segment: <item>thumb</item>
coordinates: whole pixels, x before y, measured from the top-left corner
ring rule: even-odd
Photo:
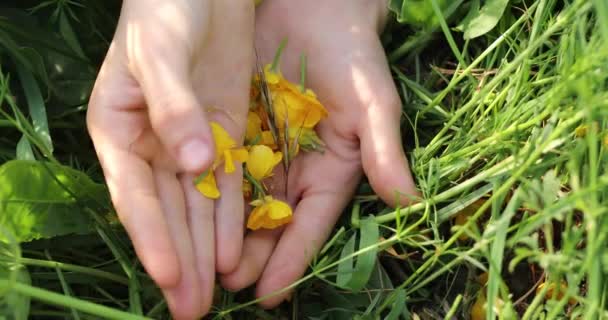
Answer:
[[[169,154],[175,159],[182,170],[194,173],[199,173],[207,169],[214,160],[214,143],[206,115],[195,94],[193,88],[190,73],[189,55],[177,48],[168,49],[158,45],[155,50],[163,52],[154,52],[143,55],[139,62],[135,77],[138,81],[143,91],[148,109],[149,119],[153,129]]]
[[[402,145],[399,121],[401,114],[401,104],[396,91],[386,95],[387,99],[376,98],[366,111],[362,118],[359,135],[361,146],[363,168],[375,192],[387,203],[392,206],[406,205],[412,202],[418,195]],[[393,83],[387,83],[387,88],[393,88]],[[385,93],[390,90],[379,90]]]

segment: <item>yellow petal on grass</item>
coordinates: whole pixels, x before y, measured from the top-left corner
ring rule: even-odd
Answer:
[[[548,282],[543,282],[537,287],[536,292],[537,295],[541,293],[546,285],[548,286],[547,290],[545,294],[545,299],[552,299],[561,300],[564,296],[568,289],[568,286],[566,282],[562,280],[558,289],[555,282],[546,283]],[[573,305],[577,303],[576,299],[571,296],[568,300],[568,305]]]
[[[486,299],[485,292],[481,291],[480,291],[477,296],[475,303],[472,306],[470,312],[470,319],[473,320],[485,320],[486,318]]]
[[[203,173],[204,176],[201,178],[197,178],[196,185],[197,190],[206,197],[212,199],[217,199],[222,195],[217,187],[217,186],[213,171],[208,171],[207,173]]]
[[[256,145],[250,148],[249,155],[246,165],[248,171],[254,179],[261,180],[271,175],[273,170],[275,166],[281,162],[282,158],[282,152],[273,152],[271,148],[267,146],[263,145]]]
[[[257,200],[250,203],[255,207],[248,218],[247,227],[252,230],[257,230],[261,228],[266,229],[273,229],[290,222],[292,218],[292,209],[288,204],[282,201],[273,199],[271,196],[267,196],[262,200]]]

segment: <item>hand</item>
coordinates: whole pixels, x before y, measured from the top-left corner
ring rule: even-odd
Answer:
[[[304,1],[282,0],[266,0],[256,13],[256,44],[262,62],[269,62],[282,39],[287,38],[288,44],[282,56],[281,70],[288,79],[295,82],[299,79],[299,57],[302,52],[308,57],[308,86],[316,92],[320,100],[329,109],[329,117],[319,124],[318,133],[327,145],[325,153],[300,153],[290,168],[287,200],[295,209],[293,221],[283,230],[251,232],[246,236],[241,263],[235,271],[222,277],[222,284],[233,291],[249,286],[257,280],[257,296],[261,297],[286,287],[304,274],[312,258],[327,239],[340,214],[352,197],[355,188],[364,170],[376,192],[387,202],[394,205],[397,200],[405,205],[410,198],[396,199],[396,191],[406,195],[414,195],[416,191],[402,147],[400,129],[401,104],[378,35],[383,26],[386,15],[386,0],[314,0]],[[281,294],[265,300],[260,304],[265,307],[275,307],[289,295]]]
[[[208,311],[212,300],[215,271],[229,272],[236,267],[241,253],[243,216],[242,171],[227,175],[219,170],[216,174],[222,197],[216,201],[205,198],[196,191],[193,182],[194,176],[208,169],[214,158],[214,146],[208,120],[218,121],[237,141],[242,141],[246,123],[253,56],[253,41],[254,9],[252,1],[232,0],[159,0],[149,1],[125,0],[117,30],[98,77],[90,101],[87,122],[118,216],[126,229],[145,268],[163,291],[174,317],[178,319],[195,319]]]

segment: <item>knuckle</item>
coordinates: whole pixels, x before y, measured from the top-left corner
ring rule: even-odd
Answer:
[[[151,122],[155,130],[160,132],[167,133],[184,126],[185,122],[188,122],[192,118],[190,112],[193,108],[177,107],[179,99],[163,98],[154,102],[154,106],[150,111]]]

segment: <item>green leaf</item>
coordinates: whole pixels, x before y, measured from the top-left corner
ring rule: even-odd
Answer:
[[[13,320],[25,320],[29,319],[30,305],[30,297],[11,291],[9,286],[8,292],[3,292],[0,296],[0,315],[2,315],[2,319]],[[29,274],[25,268],[16,267],[16,269],[9,268],[5,263],[0,266],[0,279],[4,279],[13,278],[10,280],[29,285],[31,284],[31,279]]]
[[[384,319],[385,320],[398,320],[400,315],[401,315],[406,306],[406,294],[404,289],[397,289],[393,294],[395,295],[395,299],[391,307],[391,311],[389,313]]]
[[[488,301],[495,301],[498,297],[498,293],[501,280],[501,275],[508,229],[512,218],[514,217],[520,204],[520,195],[521,189],[517,189],[499,219],[488,224],[484,233],[484,237],[488,242],[491,241],[491,237],[494,236],[490,251],[490,266],[487,293]],[[490,308],[488,317],[493,318],[494,312],[493,308]]]
[[[29,110],[29,114],[32,120],[34,130],[44,144],[48,151],[52,153],[53,149],[52,141],[50,135],[45,104],[40,89],[33,75],[27,70],[25,66],[18,64],[17,69],[20,80],[23,87]]]
[[[79,234],[85,234],[93,231],[93,218],[84,212],[83,207],[99,203],[107,205],[108,197],[104,186],[93,182],[88,176],[83,173],[68,167],[49,163],[20,160],[14,160],[6,163],[0,167],[0,225],[10,230],[19,242],[25,242],[37,239],[47,238],[74,233]]]
[[[61,34],[67,43],[70,47],[76,54],[84,59],[87,59],[84,53],[76,35],[65,13],[62,9],[59,13],[59,29]]]
[[[377,243],[379,236],[378,226],[372,218],[368,218],[361,221],[360,238],[358,249],[366,251],[356,256],[356,263],[352,257],[342,262],[338,266],[337,284],[342,287],[356,292],[364,288],[369,280],[374,268],[376,261],[378,248]],[[341,253],[340,259],[343,259],[353,254],[355,245],[355,235],[353,235],[346,244]]]
[[[419,27],[428,28],[438,24],[438,19],[436,18],[432,7],[431,0],[390,0],[388,6],[391,11],[395,13],[398,22],[404,24],[408,24]],[[440,7],[444,10],[448,5],[448,1],[444,0],[437,0]]]
[[[356,234],[352,235],[344,246],[341,252],[340,260],[346,259],[339,264],[337,270],[337,277],[336,281],[338,286],[345,288],[347,287],[352,278],[353,266],[353,262],[354,262],[352,257],[345,259],[354,253],[356,238]]]
[[[469,12],[468,17],[474,17],[468,21],[464,26],[464,39],[470,39],[482,36],[494,28],[502,17],[505,10],[509,2],[508,0],[487,0],[483,7],[479,9],[474,5],[470,7],[473,12]]]
[[[35,158],[31,145],[29,141],[25,135],[22,135],[22,136],[19,141],[16,148],[16,158],[19,160],[35,160]]]

